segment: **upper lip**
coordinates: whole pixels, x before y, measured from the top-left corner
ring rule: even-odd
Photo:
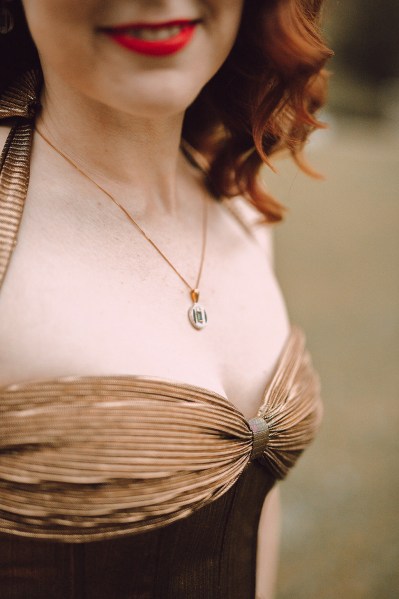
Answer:
[[[169,27],[186,25],[190,25],[198,23],[201,19],[192,19],[177,19],[161,22],[134,22],[123,24],[113,25],[102,28],[107,31],[124,31],[128,29],[137,29],[142,28],[155,29]]]

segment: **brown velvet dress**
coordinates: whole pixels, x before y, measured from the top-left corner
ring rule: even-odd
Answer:
[[[305,347],[303,334],[294,326],[265,392],[257,417],[249,421],[225,398],[209,390],[182,383],[135,375],[87,377],[64,377],[42,381],[23,382],[0,388],[0,599],[254,599],[257,534],[260,513],[264,499],[276,480],[284,477],[315,434],[321,415],[318,380]],[[35,73],[29,73],[0,98],[0,119],[12,119],[13,126],[0,159],[0,289],[15,246],[29,182],[29,161],[40,83]]]

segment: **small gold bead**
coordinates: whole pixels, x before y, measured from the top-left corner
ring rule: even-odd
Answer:
[[[198,302],[199,298],[199,291],[198,289],[194,289],[192,290],[191,291],[191,297],[193,302],[196,303]]]

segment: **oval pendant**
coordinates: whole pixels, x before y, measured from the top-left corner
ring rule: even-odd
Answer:
[[[190,308],[188,312],[189,319],[193,327],[199,330],[207,326],[207,314],[205,308],[200,304],[195,302]]]

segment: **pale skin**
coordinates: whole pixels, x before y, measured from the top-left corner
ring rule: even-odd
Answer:
[[[270,228],[254,226],[257,215],[241,198],[234,199],[253,233],[249,235],[222,205],[207,197],[200,175],[184,158],[179,149],[183,113],[209,79],[218,70],[231,49],[240,22],[243,0],[106,1],[102,0],[24,0],[27,19],[40,54],[45,78],[44,107],[37,126],[58,146],[113,195],[129,211],[188,281],[194,283],[199,265],[203,201],[208,201],[208,243],[200,291],[209,316],[209,327],[197,332],[188,323],[189,292],[174,272],[107,197],[36,136],[34,142],[29,190],[18,242],[0,296],[0,385],[67,375],[142,374],[188,383],[216,391],[228,398],[248,418],[254,417],[289,331],[288,315],[272,268]],[[123,22],[166,21],[181,17],[203,19],[194,39],[184,51],[166,59],[142,57],[120,48],[102,34],[98,28]],[[257,598],[272,599],[277,559],[279,501],[274,490],[265,501],[258,536]],[[4,144],[8,129],[0,126],[0,146]]]

